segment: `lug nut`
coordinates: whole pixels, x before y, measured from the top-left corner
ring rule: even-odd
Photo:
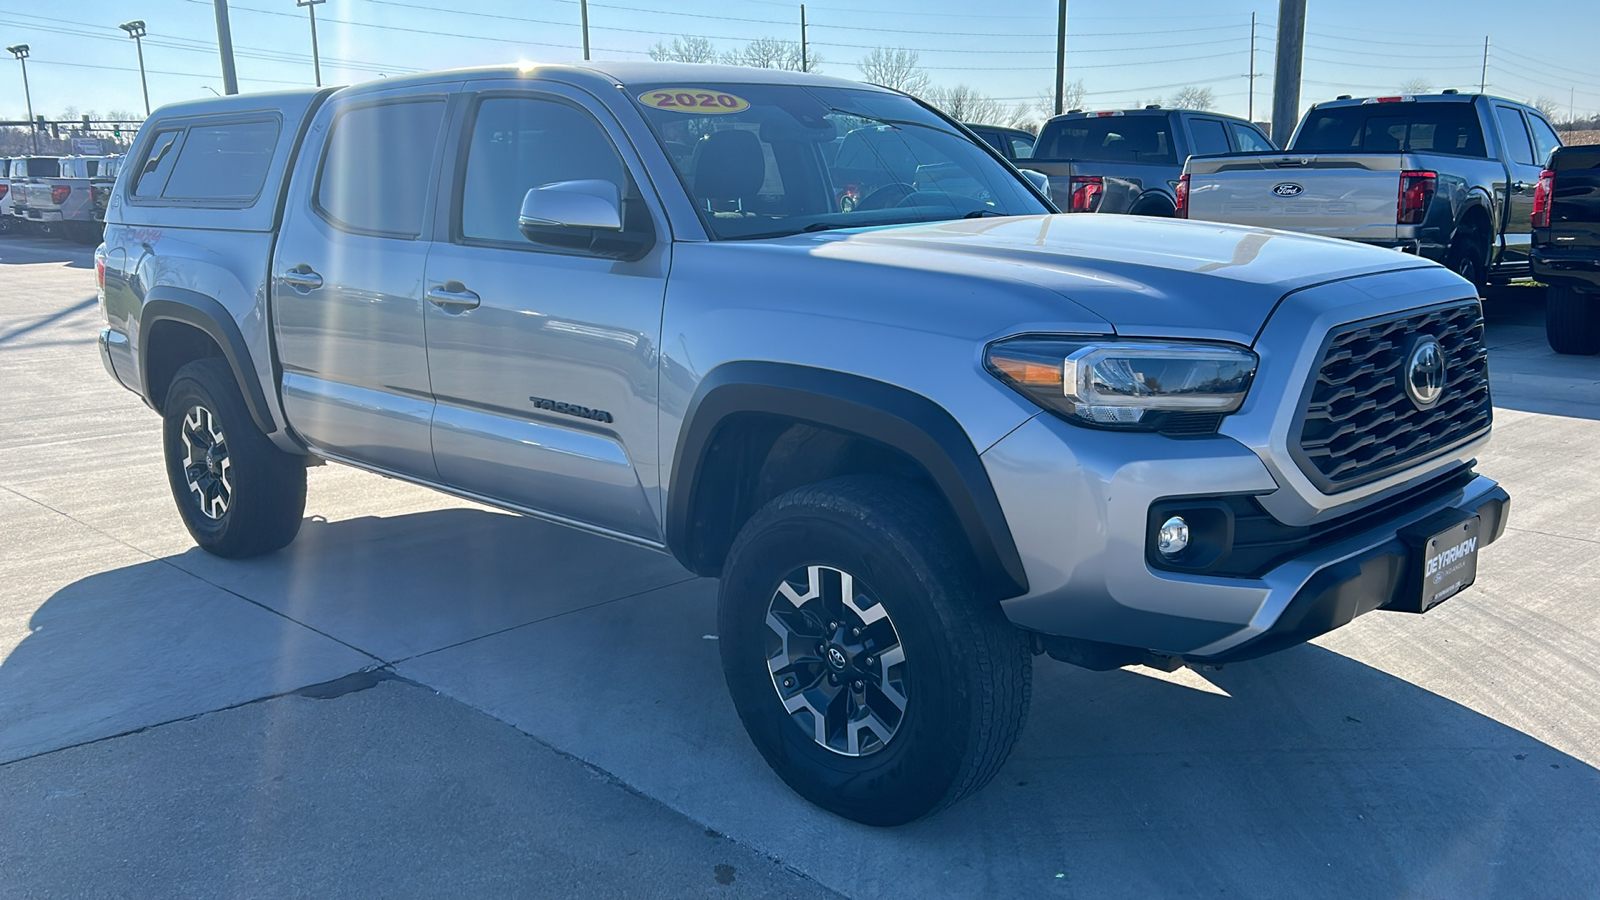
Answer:
[[[851,629],[851,633],[853,637],[859,637],[861,633],[861,629],[857,627]]]
[[[791,677],[786,677],[783,681],[783,686],[786,688],[792,688],[794,685],[794,679]]]
[[[839,626],[837,622],[829,622],[827,627],[831,631],[837,630]]]
[[[835,685],[839,685],[839,679],[836,674],[830,673],[828,676],[828,680],[830,684]]]
[[[864,664],[869,667],[873,666],[875,663],[874,657],[870,656],[866,656],[864,660]]]
[[[862,691],[864,686],[864,682],[860,680],[857,680],[852,683],[852,687],[854,691],[858,692]]]

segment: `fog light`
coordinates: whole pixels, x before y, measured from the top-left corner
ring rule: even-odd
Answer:
[[[1190,541],[1189,527],[1185,519],[1179,516],[1174,516],[1167,519],[1161,526],[1158,533],[1158,549],[1163,556],[1170,558],[1175,557],[1186,549]]]

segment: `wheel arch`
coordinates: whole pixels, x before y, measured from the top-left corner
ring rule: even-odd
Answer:
[[[1140,194],[1129,207],[1129,215],[1168,217],[1176,217],[1176,199],[1161,188],[1151,188]]]
[[[997,600],[1027,592],[1025,571],[1000,504],[977,451],[964,429],[949,413],[929,398],[894,385],[847,373],[785,363],[738,361],[720,365],[705,376],[686,410],[668,482],[664,529],[668,546],[683,566],[701,575],[719,575],[734,536],[753,511],[763,480],[772,481],[773,450],[784,440],[811,442],[806,451],[783,456],[800,462],[768,485],[772,490],[859,470],[830,468],[826,460],[834,458],[876,466],[905,466],[907,476],[925,479],[933,494],[946,505],[972,554],[980,578]],[[814,439],[807,428],[824,434]]]
[[[256,377],[249,350],[237,325],[223,305],[213,298],[182,288],[159,286],[149,292],[140,311],[138,359],[141,392],[147,404],[160,411],[166,392],[178,369],[193,359],[217,356],[226,360],[240,389],[252,419],[263,434],[272,434],[276,429],[262,387]]]

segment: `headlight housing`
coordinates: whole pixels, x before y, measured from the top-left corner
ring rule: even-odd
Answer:
[[[1099,428],[1205,434],[1215,430],[1221,417],[1240,408],[1258,364],[1258,357],[1246,348],[1219,343],[1151,341],[1039,336],[1025,336],[998,341],[985,349],[985,367],[997,378],[1044,408],[1076,424]]]

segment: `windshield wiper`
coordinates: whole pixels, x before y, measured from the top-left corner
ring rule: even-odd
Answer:
[[[969,212],[962,216],[963,219],[972,219],[986,217],[1004,217],[1008,214],[990,209],[980,209]]]

